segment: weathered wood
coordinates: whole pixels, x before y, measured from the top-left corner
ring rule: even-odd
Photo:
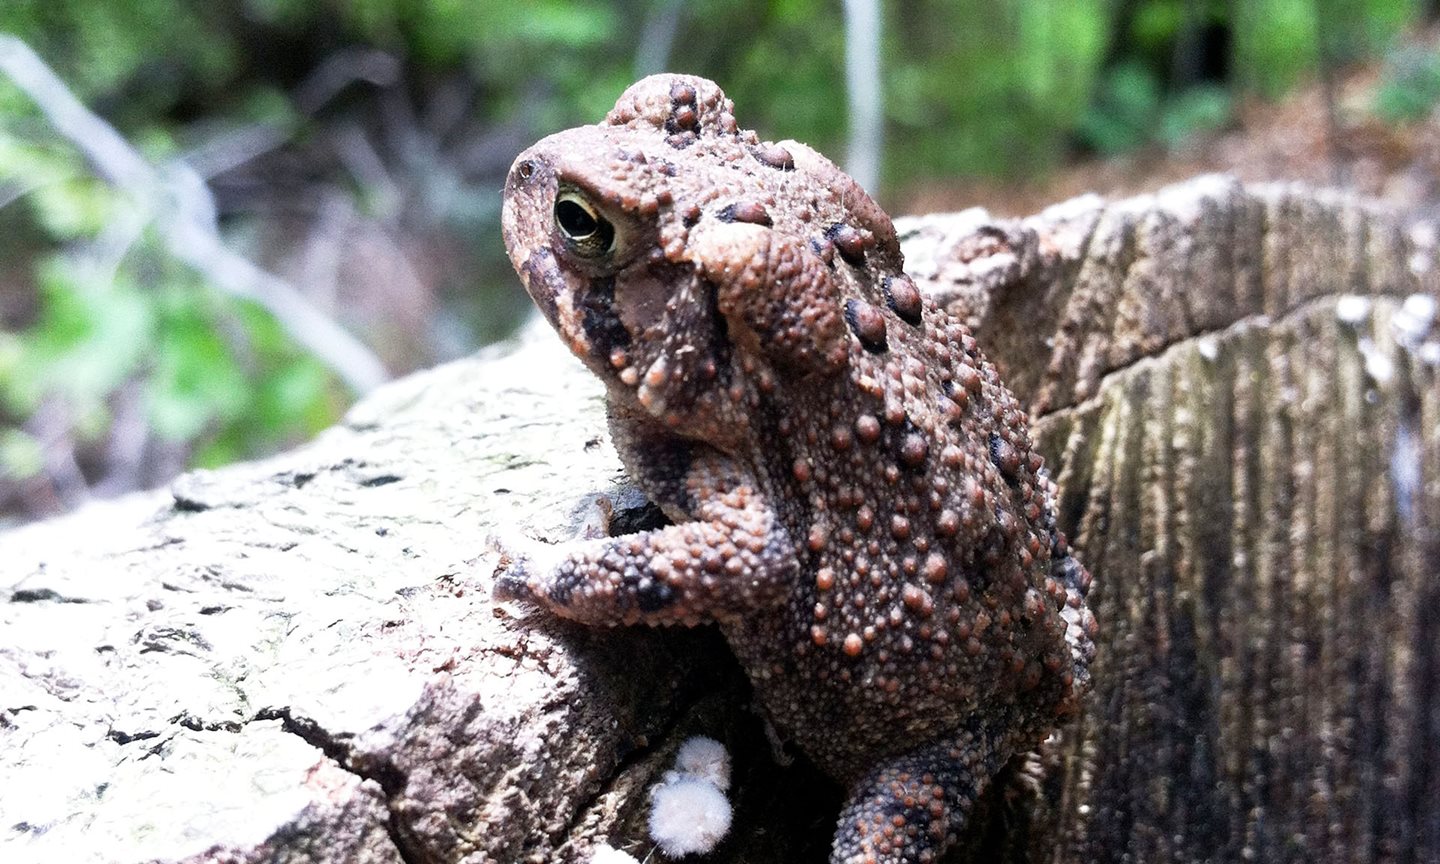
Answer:
[[[1045,237],[1043,220],[1003,226],[1006,240],[1021,250],[1007,280],[975,302],[964,292],[976,269],[940,256],[931,274],[969,310],[1036,409],[1038,437],[1059,473],[1063,510],[1097,582],[1090,601],[1104,627],[1085,717],[1055,742],[1045,793],[1030,802],[1030,856],[1067,861],[1436,861],[1440,859],[1440,427],[1434,228],[1423,224],[1407,230],[1374,207],[1347,198],[1276,186],[1247,190],[1220,178],[1207,179],[1112,207],[1078,201],[1052,214],[1071,227]]]
[[[629,632],[622,638],[540,622],[525,626],[488,600],[486,535],[504,518],[559,534],[582,530],[598,491],[635,511],[643,502],[614,487],[618,462],[604,442],[598,386],[546,338],[501,355],[449,365],[384,388],[313,444],[268,462],[187,476],[166,495],[140,496],[4,536],[0,738],[1,861],[220,860],[338,861],[545,860],[586,820],[602,825],[609,802],[624,799],[655,744],[702,699],[715,677],[694,667],[698,659],[724,648],[712,634]]]
[[[269,461],[185,477],[167,494],[140,495],[0,536],[0,861],[582,861],[597,838],[645,855],[645,791],[687,734],[718,736],[735,754],[736,828],[712,861],[822,861],[840,792],[800,761],[777,767],[739,671],[713,631],[584,631],[487,598],[496,558],[484,538],[518,531],[553,540],[655,518],[623,479],[602,427],[599,387],[542,331],[519,344],[386,386],[313,444]],[[1425,314],[1440,294],[1431,227],[1406,228],[1377,208],[1339,196],[1205,178],[1124,203],[1081,198],[1026,220],[996,222],[975,211],[904,222],[909,269],[939,297],[967,316],[1037,418],[1036,432],[1061,483],[1066,525],[1097,578],[1092,600],[1103,629],[1085,716],[995,785],[958,860],[1148,861],[1440,861],[1440,443],[1439,342]]]

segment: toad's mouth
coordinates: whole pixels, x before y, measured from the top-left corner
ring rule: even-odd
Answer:
[[[522,260],[516,259],[512,248],[512,261],[525,289],[552,327],[559,327],[558,297],[563,276],[552,251],[546,247],[540,247],[530,251]]]
[[[561,267],[552,249],[542,246],[530,250],[522,260],[516,260],[515,265],[527,292],[551,327],[559,334],[571,352],[597,369],[606,367],[616,351],[629,346],[632,337],[614,309],[614,277],[595,277],[572,285],[573,276]]]

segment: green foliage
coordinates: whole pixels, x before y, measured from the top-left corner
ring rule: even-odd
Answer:
[[[1157,141],[1172,147],[1191,134],[1216,129],[1230,120],[1236,95],[1253,93],[1272,100],[1314,75],[1323,63],[1332,68],[1370,55],[1392,42],[1420,13],[1416,0],[1255,0],[1239,4],[1214,0],[1150,0],[1133,5],[1108,69],[1100,77],[1091,106],[1075,128],[1080,140],[1103,155],[1113,155]],[[1232,46],[1227,57],[1206,57],[1207,69],[1193,68],[1202,47],[1214,52],[1215,44],[1204,46],[1202,37],[1223,32]],[[1425,92],[1425,85],[1411,76],[1408,93],[1393,93],[1389,101],[1396,104]],[[1224,81],[1205,79],[1217,68],[1229,68]]]
[[[1057,163],[1075,132],[1104,153],[1212,124],[1226,106],[1213,81],[1201,93],[1181,94],[1193,83],[1170,80],[1176,46],[1198,26],[1219,26],[1230,32],[1232,80],[1225,89],[1276,97],[1312,73],[1321,57],[1338,64],[1382,49],[1421,12],[1420,0],[1145,0],[896,0],[885,5],[885,84],[891,135],[889,179],[900,182],[952,172],[1024,175]],[[20,33],[59,68],[83,98],[105,98],[123,109],[120,120],[157,117],[183,99],[201,99],[236,110],[270,85],[263,70],[245,68],[244,46],[326,32],[343,43],[376,45],[425,69],[465,69],[484,91],[476,110],[498,122],[519,116],[539,132],[599,117],[633,76],[632,60],[645,19],[676,0],[354,0],[320,3],[303,0],[227,0],[217,3],[10,0],[0,6],[0,29]],[[761,131],[800,138],[832,152],[844,141],[843,26],[839,4],[825,0],[698,0],[684,4],[670,68],[719,78]]]
[[[102,412],[106,398],[136,370],[152,326],[152,315],[141,294],[118,278],[111,282],[94,267],[80,261],[52,257],[41,269],[41,313],[36,325],[19,335],[0,373],[0,391],[8,410],[23,417],[35,412],[43,399],[54,394],[66,400],[80,417]]]
[[[1440,101],[1440,53],[1433,48],[1405,47],[1391,53],[1387,58],[1381,82],[1375,96],[1374,110],[1377,116],[1389,123],[1405,123],[1421,120],[1429,116]]]
[[[1111,156],[1132,150],[1154,141],[1174,148],[1195,133],[1217,130],[1230,120],[1234,103],[1229,93],[1219,87],[1201,86],[1190,87],[1169,98],[1164,94],[1159,78],[1145,66],[1132,62],[1112,68],[1103,78],[1093,105],[1078,125],[1077,133],[1082,141],[1102,155]]]
[[[121,120],[151,117],[173,105],[195,88],[214,89],[237,63],[236,47],[219,16],[206,16],[206,4],[181,3],[176,0],[128,0],[114,3],[101,0],[5,0],[0,5],[0,31],[18,34],[62,73],[68,86],[85,100],[124,95],[111,104],[125,115]],[[11,97],[0,99],[0,113],[19,104]]]
[[[0,418],[21,424],[49,400],[59,400],[73,420],[72,436],[81,443],[98,439],[110,429],[114,400],[123,389],[138,385],[151,432],[163,439],[191,444],[197,465],[211,465],[259,454],[314,433],[335,420],[346,402],[344,391],[318,363],[298,350],[270,315],[253,304],[220,295],[165,253],[161,243],[140,225],[131,245],[107,262],[103,252],[121,214],[136,209],[101,182],[81,172],[74,154],[57,145],[43,146],[0,134],[0,186],[26,183],[21,203],[50,239],[50,251],[33,250],[38,293],[34,322],[17,332],[0,332]],[[0,471],[22,477],[38,469],[37,443],[19,428],[0,426]]]
[[[1046,0],[1030,3],[916,1],[899,5],[899,14],[889,32],[889,90],[891,118],[898,134],[892,135],[889,157],[898,177],[973,173],[1018,176],[1044,170],[1059,161],[1067,133],[1085,112],[1104,51],[1108,3],[1097,0]]]
[[[952,173],[1026,176],[1057,164],[1076,135],[1105,154],[1211,127],[1229,114],[1222,90],[1275,98],[1311,74],[1321,59],[1338,64],[1380,50],[1420,14],[1421,0],[1138,0],[895,0],[885,5],[885,91],[890,137],[887,180],[899,183]],[[119,97],[127,115],[153,117],[187,95],[239,112],[274,84],[261,69],[244,70],[243,45],[329,32],[341,43],[376,45],[424,70],[464,69],[483,91],[476,110],[497,123],[518,117],[538,133],[599,117],[636,73],[632,64],[645,19],[677,0],[353,0],[318,4],[304,0],[228,0],[208,5],[159,0],[128,2],[14,0],[0,6],[0,28],[25,34],[85,97]],[[845,140],[843,22],[840,5],[829,0],[698,0],[684,4],[669,67],[717,77],[763,134],[792,136],[834,153]],[[1197,93],[1184,92],[1198,82],[1174,79],[1176,50],[1199,29],[1216,27],[1229,33],[1229,82],[1206,81]]]
[[[1316,0],[1252,0],[1235,6],[1235,50],[1236,76],[1241,85],[1256,91],[1268,98],[1276,98],[1295,85],[1306,71],[1313,68],[1318,60],[1316,8]]]
[[[1101,154],[1108,156],[1134,149],[1148,142],[1153,134],[1153,125],[1163,98],[1158,77],[1139,62],[1127,62],[1113,68],[1102,78],[1093,106],[1081,120],[1077,129],[1080,138]]]
[[[288,130],[291,153],[304,153],[332,111],[366,134],[394,120],[367,85],[353,86],[309,116],[291,96],[321,65],[352,48],[377,47],[401,61],[402,82],[385,95],[412,100],[419,116],[435,82],[464,81],[471,115],[508,142],[599,118],[633,77],[645,25],[663,9],[680,10],[667,68],[714,77],[743,108],[743,120],[765,136],[797,138],[837,157],[846,138],[843,4],[830,0],[219,0],[200,4],[172,0],[0,0],[0,29],[24,37],[80,96],[154,159],[172,158],[208,129],[261,123]],[[1384,50],[1422,14],[1421,0],[893,0],[883,5],[882,69],[887,129],[885,181],[896,188],[960,174],[1026,179],[1063,163],[1078,143],[1107,156],[1154,144],[1170,146],[1229,121],[1235,101],[1254,94],[1273,99],[1314,75],[1319,63],[1340,64]],[[153,435],[188,444],[196,464],[215,464],[265,451],[321,428],[342,411],[344,395],[328,372],[297,349],[264,310],[220,295],[174,262],[134,215],[144,210],[98,181],[72,149],[57,142],[29,101],[0,80],[0,275],[26,283],[0,290],[35,294],[33,313],[20,332],[0,332],[0,469],[16,477],[40,469],[41,445],[17,426],[48,400],[64,400],[80,437],[105,435],[118,393],[140,391]],[[428,202],[416,222],[432,221],[494,254],[498,248],[498,178],[480,191],[438,151],[406,147],[400,154],[377,151],[380,172],[402,188],[341,177],[362,215],[375,216],[399,198]],[[1440,54],[1404,49],[1389,56],[1374,110],[1396,123],[1425,117],[1440,100]],[[471,290],[446,306],[452,320],[495,298]],[[474,277],[475,284],[512,284],[507,269]]]
[[[1223,88],[1210,86],[1196,86],[1184,90],[1168,101],[1161,113],[1158,139],[1169,147],[1175,147],[1194,134],[1217,130],[1230,120],[1233,110],[1232,98]]]
[[[729,38],[693,54],[687,51],[671,63],[672,68],[719,77],[729,96],[744,106],[757,129],[771,138],[792,138],[824,147],[836,155],[847,129],[843,98],[834,83],[843,80],[844,36],[838,24],[838,5],[814,0],[785,0],[756,15],[756,3],[719,0],[711,4],[715,20],[734,33],[744,33],[747,26],[753,28],[750,39]],[[698,31],[682,35],[679,46],[703,45],[706,39]],[[784,70],[783,74],[794,86],[776,87],[777,70]],[[838,26],[815,26],[829,18]],[[692,26],[700,24],[701,16],[691,15]]]
[[[308,438],[333,423],[347,404],[347,398],[331,374],[320,363],[298,351],[273,316],[252,303],[226,303],[248,341],[246,353],[230,352],[230,359],[245,359],[246,363],[235,365],[233,379],[239,386],[234,394],[242,398],[216,405],[205,382],[208,373],[200,364],[178,376],[173,391],[196,393],[200,402],[206,402],[213,415],[225,419],[197,452],[196,463],[208,467],[267,452],[301,437]],[[225,353],[216,351],[208,356],[223,364]],[[182,352],[180,356],[198,356]]]
[[[80,160],[73,152],[34,145],[0,131],[0,182],[8,182],[23,190],[35,190],[30,202],[36,220],[44,231],[58,239],[66,240],[98,233],[114,216],[115,196],[106,193],[86,172]]]
[[[1374,53],[1391,42],[1408,24],[1416,20],[1420,5],[1416,0],[1249,0],[1234,5],[1235,71],[1237,83],[1268,98],[1277,98],[1313,71],[1321,60],[1333,65],[1343,64]]]
[[[32,436],[19,429],[0,428],[0,476],[8,476],[18,479],[27,479],[41,472],[44,462],[43,449],[40,443]]]
[[[311,4],[271,0],[268,5],[284,6],[291,16],[310,18],[338,15],[339,23],[353,35],[430,68],[464,67],[485,86],[490,97],[480,109],[496,120],[538,110],[532,120],[543,127],[571,125],[581,117],[592,118],[607,109],[630,75],[625,52],[616,50],[626,39],[625,18],[641,12],[646,3],[598,3],[579,0],[430,0],[357,0],[327,10]],[[552,89],[548,99],[532,100],[526,85],[543,80]]]

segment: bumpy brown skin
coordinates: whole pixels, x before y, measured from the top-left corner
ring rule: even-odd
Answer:
[[[983,785],[1013,752],[1034,745],[1075,709],[1087,678],[1094,621],[1083,601],[1090,579],[1055,528],[1053,488],[1028,437],[1026,416],[960,322],[934,307],[906,276],[892,221],[847,175],[814,151],[796,142],[767,143],[736,127],[732,105],[712,81],[655,75],[627,89],[603,123],[554,134],[518,156],[505,187],[504,230],[508,251],[529,292],[572,350],[608,385],[613,437],[632,475],[676,524],[654,531],[563,547],[551,566],[519,556],[502,579],[502,594],[527,596],[556,614],[596,625],[718,622],[778,726],[851,790],[835,841],[832,862],[915,862],[939,859]]]

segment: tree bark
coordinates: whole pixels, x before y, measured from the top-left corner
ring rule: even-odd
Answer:
[[[719,737],[734,756],[735,828],[708,861],[824,861],[841,792],[800,759],[780,765],[741,673],[714,630],[584,630],[488,597],[497,557],[486,538],[520,532],[550,540],[652,525],[659,516],[624,479],[603,427],[601,389],[549,335],[533,327],[516,344],[386,385],[309,446],[267,461],[185,476],[167,492],[129,497],[0,537],[0,861],[583,862],[599,841],[646,856],[645,793],[689,734]],[[1310,190],[1201,178],[1151,196],[1113,203],[1082,197],[1025,220],[996,221],[977,211],[903,221],[907,260],[919,283],[968,319],[1034,417],[1036,434],[1061,487],[1062,522],[1096,577],[1091,601],[1102,629],[1084,716],[1008,768],[983,801],[956,861],[1440,861],[1440,406],[1434,227],[1403,225],[1374,205]]]

